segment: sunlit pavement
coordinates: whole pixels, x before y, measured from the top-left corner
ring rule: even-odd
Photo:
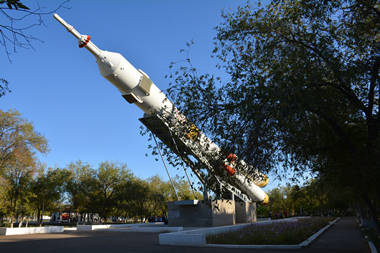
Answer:
[[[80,232],[67,232],[59,234],[44,234],[13,236],[0,236],[0,253],[37,252],[71,253],[80,252],[129,252],[164,252],[177,253],[195,252],[199,253],[206,252],[286,252],[369,252],[367,244],[362,238],[354,218],[342,218],[338,223],[333,226],[308,247],[301,250],[285,251],[287,250],[265,250],[237,249],[198,247],[164,246],[158,245],[158,233],[138,233],[130,232],[126,233],[106,231]]]

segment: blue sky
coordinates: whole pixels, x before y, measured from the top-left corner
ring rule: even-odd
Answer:
[[[158,175],[167,180],[165,171],[161,161],[156,161],[151,155],[145,156],[149,152],[147,138],[139,134],[140,123],[137,119],[143,116],[143,112],[135,106],[127,103],[110,83],[101,77],[94,58],[87,50],[78,48],[77,40],[70,34],[51,16],[45,16],[44,20],[46,25],[34,28],[30,32],[44,42],[33,42],[34,50],[19,49],[17,53],[11,55],[11,64],[4,53],[0,52],[1,77],[8,80],[12,92],[0,99],[1,110],[17,109],[23,117],[33,122],[36,129],[47,138],[50,148],[50,153],[40,156],[41,161],[50,166],[64,167],[68,163],[79,159],[96,167],[102,161],[112,161],[126,163],[135,175],[142,178]],[[66,4],[72,8],[59,10],[58,14],[81,33],[91,35],[92,41],[101,49],[120,53],[136,67],[144,70],[158,87],[164,90],[168,87],[168,80],[163,77],[169,73],[169,62],[181,59],[180,49],[185,47],[186,42],[194,40],[195,44],[191,51],[191,59],[202,71],[209,72],[215,71],[215,63],[210,54],[213,48],[212,39],[215,35],[214,27],[222,21],[221,10],[235,9],[239,5],[243,5],[247,1],[233,0],[194,1],[170,0],[135,0],[123,1],[77,0]],[[40,6],[52,9],[62,1],[40,0]],[[170,168],[171,175],[183,173],[174,168]],[[269,189],[276,186],[272,179]]]

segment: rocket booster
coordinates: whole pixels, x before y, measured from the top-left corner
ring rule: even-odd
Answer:
[[[65,22],[58,14],[54,14],[54,18],[58,21],[72,34],[78,39],[79,47],[86,49],[95,56],[101,75],[113,84],[127,101],[136,105],[147,115],[161,113],[164,115],[172,115],[174,120],[181,123],[187,121],[185,116],[181,113],[167,97],[151,80],[148,75],[141,70],[136,68],[120,54],[99,49],[95,44],[93,44],[89,35],[82,35],[72,26]],[[268,203],[268,197],[260,187],[266,186],[267,181],[267,177],[258,171],[254,176],[254,180],[246,178],[239,170],[235,170],[234,165],[238,165],[237,167],[243,168],[248,166],[241,160],[236,160],[236,155],[230,154],[233,157],[226,157],[222,162],[227,173],[232,177],[234,184],[254,201]],[[215,161],[208,162],[203,159],[203,163],[213,164],[220,162],[220,155],[222,151],[219,147],[200,131],[197,131],[197,142],[188,137],[185,143],[189,148],[196,149],[206,157],[214,157]],[[189,133],[184,132],[184,136]],[[260,179],[255,181],[255,177]]]

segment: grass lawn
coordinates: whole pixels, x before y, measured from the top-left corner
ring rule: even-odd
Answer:
[[[213,235],[209,235],[205,238],[208,244],[229,244],[252,245],[283,245],[298,244],[305,240],[330,222],[333,218],[325,217],[307,217],[305,218],[298,218],[294,221],[277,221],[271,224],[265,223],[255,223],[240,230],[236,231]]]

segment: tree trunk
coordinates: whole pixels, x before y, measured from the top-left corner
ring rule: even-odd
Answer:
[[[363,198],[367,206],[368,206],[370,218],[374,226],[375,231],[378,233],[379,233],[380,229],[380,223],[378,219],[375,205],[372,202],[368,196],[368,194],[363,194]]]
[[[21,218],[21,222],[20,220],[18,227],[21,228],[23,224],[24,218],[26,218],[22,216]]]
[[[41,211],[38,207],[37,212],[37,222],[39,226],[41,223],[41,215],[40,217],[41,213]]]
[[[39,225],[41,227],[43,222],[44,208],[44,202],[42,202],[42,208],[41,217],[41,221]]]

